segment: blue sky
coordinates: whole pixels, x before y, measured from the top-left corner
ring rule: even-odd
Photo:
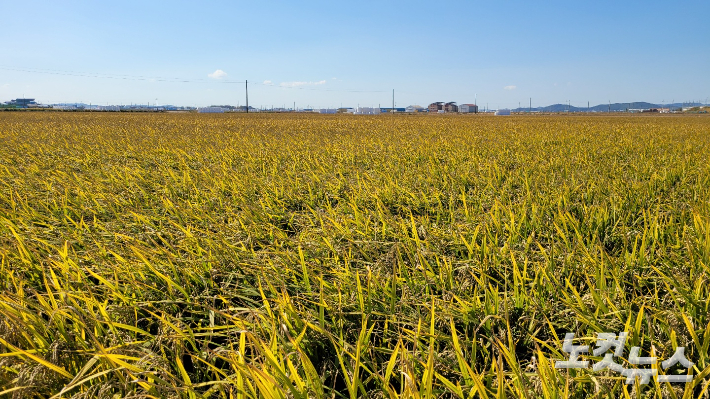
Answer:
[[[316,107],[390,105],[393,88],[397,106],[444,101],[475,102],[491,108],[524,106],[532,96],[533,106],[570,102],[577,106],[610,102],[705,100],[710,94],[710,1],[599,1],[591,2],[567,1],[349,2],[321,1],[202,1],[71,1],[32,3],[0,0],[0,102],[24,95],[45,103],[84,101],[101,104],[152,103],[181,105],[244,104],[244,85],[233,82],[250,81],[250,106]]]

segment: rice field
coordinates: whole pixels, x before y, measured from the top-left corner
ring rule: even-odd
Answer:
[[[0,113],[0,397],[17,398],[626,398],[708,398],[710,392],[710,116],[371,116],[316,115]],[[562,346],[567,331],[577,334],[574,344],[594,346],[598,332],[629,333],[619,363],[629,368],[631,347],[640,347],[640,355],[669,359],[680,345],[693,365],[691,383],[631,383],[618,372],[590,368],[603,357],[585,353],[579,359],[591,361],[587,369],[558,369],[554,362],[569,359]],[[686,369],[652,366],[659,374],[684,375]]]

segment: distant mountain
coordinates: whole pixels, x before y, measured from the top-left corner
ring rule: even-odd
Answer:
[[[555,104],[543,107],[536,107],[531,109],[532,111],[539,112],[563,112],[567,111],[572,112],[614,112],[625,111],[628,109],[672,108],[670,109],[676,109],[686,107],[703,105],[699,103],[682,103],[656,104],[645,102],[631,102],[629,103],[621,103],[601,104],[588,107],[581,107],[569,106],[566,104]],[[511,112],[527,112],[531,108],[521,107],[520,108],[512,109]]]

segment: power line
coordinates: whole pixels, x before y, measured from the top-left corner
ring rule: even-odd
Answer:
[[[0,70],[12,71],[28,73],[35,73],[52,75],[104,79],[142,81],[176,83],[209,83],[232,84],[242,84],[247,82],[238,80],[218,79],[173,78],[167,77],[120,74],[113,74],[93,73],[70,71],[44,69],[30,68],[20,68],[0,65]],[[255,83],[262,86],[269,87],[275,87],[287,89],[293,89],[315,91],[345,92],[358,93],[387,93],[387,91],[377,90],[331,89],[293,86],[268,84],[262,83]]]
[[[47,74],[54,75],[107,79],[143,81],[154,81],[180,83],[202,83],[206,82],[221,83],[243,83],[243,81],[223,80],[192,79],[178,78],[169,78],[165,77],[117,74],[86,73],[82,72],[67,71],[55,70],[48,70],[29,68],[20,68],[0,66],[0,70],[15,71],[19,72]]]

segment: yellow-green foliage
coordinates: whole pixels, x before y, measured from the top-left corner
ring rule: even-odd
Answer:
[[[707,397],[710,365],[710,118],[685,116],[565,117],[240,115],[125,115],[0,113],[0,397],[297,397],[531,397]],[[643,356],[671,357],[677,345],[686,346],[696,379],[692,384],[625,385],[623,377],[615,373],[554,369],[554,360],[563,358],[561,339],[569,330],[592,345],[597,332],[630,332],[627,348],[640,345]]]

